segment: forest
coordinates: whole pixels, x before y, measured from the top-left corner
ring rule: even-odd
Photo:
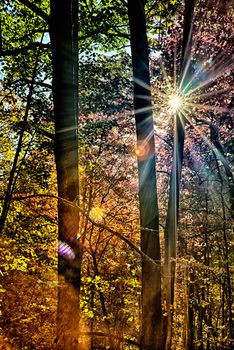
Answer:
[[[0,350],[230,350],[234,348],[233,292],[234,252],[233,228],[234,208],[234,181],[232,166],[234,158],[233,129],[234,101],[234,0],[0,0]]]

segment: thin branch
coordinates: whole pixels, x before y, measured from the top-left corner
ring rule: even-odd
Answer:
[[[102,228],[120,239],[123,241],[139,255],[141,256],[141,258],[146,260],[161,269],[161,265],[160,261],[153,260],[153,259],[143,252],[131,241],[121,233],[112,229],[105,225],[100,223],[95,222],[91,217],[84,212],[75,202],[72,202],[58,196],[57,196],[50,194],[34,194],[32,195],[20,196],[16,197],[12,197],[11,200],[22,200],[41,197],[53,198],[58,200],[62,200],[65,203],[69,205],[78,209],[88,220],[91,223],[96,227]],[[144,228],[144,230],[155,231],[150,229]],[[4,200],[4,197],[0,197],[0,200]]]
[[[33,126],[29,123],[26,125],[30,128],[28,129],[34,129],[35,132],[44,136],[50,139],[50,140],[54,140],[55,139],[55,135],[52,133],[39,127]]]
[[[9,82],[6,83],[6,85],[11,86],[20,82],[27,83],[28,85],[31,81],[30,79],[24,78],[19,78],[19,79]],[[43,87],[50,89],[52,89],[52,85],[41,81],[35,81],[34,84],[35,85]]]
[[[12,49],[5,50],[1,52],[1,56],[5,57],[6,56],[16,56],[20,54],[24,53],[31,49],[37,48],[44,49],[42,48],[48,49],[46,48],[51,48],[51,45],[49,44],[37,42],[33,42],[35,43],[32,43],[23,47]]]
[[[50,16],[46,14],[43,10],[30,1],[26,0],[18,0],[18,2],[19,2],[27,7],[31,10],[36,14],[39,16],[48,23],[50,22]]]
[[[106,32],[102,32],[100,29],[100,28],[95,31],[90,32],[85,35],[78,36],[78,39],[79,41],[84,40],[90,38],[91,38],[96,35],[104,35],[110,37],[120,37],[128,39],[131,37],[128,34],[115,30],[115,33]],[[113,27],[112,29],[114,30]]]
[[[27,98],[27,102],[25,112],[23,117],[21,129],[15,154],[8,182],[6,194],[2,209],[0,220],[0,234],[4,227],[8,212],[15,185],[15,182],[19,174],[19,168],[17,174],[17,165],[22,148],[23,144],[23,138],[27,125],[30,108],[32,100],[34,85],[34,81],[36,77],[37,68],[39,59],[40,52],[40,48],[36,51],[35,63],[33,69],[32,78],[29,85],[29,92]],[[43,42],[44,32],[41,38],[41,43]]]
[[[111,338],[112,336],[113,338],[129,344],[134,345],[139,347],[142,345],[137,342],[131,339],[126,339],[126,338],[111,334]],[[95,332],[81,332],[80,335],[92,336],[105,337],[110,337],[110,334],[107,334],[103,332],[97,331]]]
[[[39,81],[35,81],[34,84],[35,85],[47,88],[48,89],[52,89],[52,85],[44,82]],[[30,81],[29,79],[24,78],[22,79],[17,80],[20,81],[27,83],[27,84],[31,82]]]
[[[164,138],[160,135],[158,133],[154,132],[155,136],[162,140],[164,142],[172,149],[173,149],[173,144]]]

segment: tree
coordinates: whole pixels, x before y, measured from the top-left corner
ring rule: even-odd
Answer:
[[[232,58],[231,11],[226,12],[226,5],[212,8],[202,0],[197,3],[193,31],[196,45],[186,51],[182,36],[183,26],[188,28],[191,17],[179,12],[176,23],[170,28],[173,0],[165,2],[146,1],[129,2],[128,11],[125,0],[106,1],[81,1],[79,40],[82,52],[79,70],[79,94],[83,94],[79,102],[79,139],[76,132],[77,84],[75,80],[77,36],[72,26],[76,10],[68,11],[69,2],[63,2],[66,21],[62,30],[54,30],[62,16],[55,1],[51,2],[51,16],[47,1],[33,2],[23,0],[3,3],[3,12],[8,15],[1,18],[3,69],[1,99],[1,149],[0,200],[6,200],[7,185],[20,134],[22,146],[15,162],[13,183],[3,235],[0,240],[1,250],[0,290],[3,316],[0,325],[4,333],[10,335],[16,348],[32,346],[42,350],[53,347],[52,331],[54,320],[49,328],[45,316],[56,308],[57,297],[46,299],[50,292],[48,285],[43,295],[43,285],[48,282],[56,288],[56,277],[52,282],[45,271],[46,261],[56,270],[54,265],[57,260],[55,242],[56,216],[56,198],[59,199],[59,239],[67,242],[76,254],[74,261],[59,260],[59,295],[57,348],[76,348],[78,339],[92,348],[147,348],[164,347],[157,333],[157,339],[149,340],[161,323],[149,312],[145,302],[147,293],[151,293],[151,308],[156,304],[161,313],[161,301],[155,293],[161,282],[160,258],[157,200],[160,213],[160,238],[162,243],[165,229],[165,258],[169,272],[161,279],[166,285],[167,305],[163,302],[163,318],[168,320],[167,348],[207,350],[231,346],[233,324],[231,318],[232,303],[231,258],[231,211],[229,198],[233,198],[230,168],[232,148],[230,137],[233,98],[231,88],[233,73],[228,65]],[[185,131],[181,127],[180,118],[168,115],[168,101],[167,86],[173,87],[181,58],[191,56],[183,66],[184,112],[188,111]],[[131,17],[139,18],[140,29],[131,20],[134,77],[140,78],[134,82],[137,132],[137,148],[135,141],[129,73],[129,58],[122,54],[120,46],[129,38],[127,17],[128,12]],[[27,121],[22,123],[36,55],[36,51],[40,54]],[[40,343],[41,336],[29,337],[35,324],[29,321],[39,316],[42,321],[46,320],[46,329],[38,328],[40,335],[51,333],[47,340]],[[148,20],[149,39],[151,54],[151,93],[150,86],[144,11]],[[56,196],[53,148],[54,138],[60,198]],[[56,114],[54,119],[50,93],[52,73],[51,65],[55,63],[53,88]],[[79,151],[80,191],[75,184],[77,177],[77,152],[74,148],[79,140]],[[103,58],[99,52],[116,47],[119,54]],[[139,167],[140,225],[136,172]],[[22,300],[26,316],[21,318],[18,297]],[[153,113],[156,129],[153,138],[151,94],[153,98]],[[154,145],[157,153],[157,193],[155,172]],[[11,276],[17,288],[17,295],[11,290]],[[34,285],[39,300],[40,308],[35,305]],[[188,41],[189,31],[184,28],[184,42]],[[53,50],[50,58],[49,25]],[[162,106],[160,113],[160,93],[154,89],[160,85]],[[66,162],[64,154],[69,152],[71,163]],[[31,300],[24,295],[24,282]],[[140,227],[142,251],[138,248]],[[142,308],[140,304],[141,276],[142,280]],[[143,322],[140,340],[140,312]],[[70,124],[73,129],[59,133]],[[141,176],[146,168],[147,182]],[[56,136],[52,131],[56,117]],[[82,257],[82,281],[79,277]],[[178,223],[178,200],[180,195],[180,206]],[[44,41],[38,42],[45,30]],[[150,195],[145,189],[148,185],[151,189]],[[166,79],[161,83],[160,78],[163,74]],[[152,205],[146,213],[148,201]],[[77,292],[81,285],[81,299]],[[175,246],[177,225],[178,239]],[[72,180],[68,177],[71,168]],[[140,265],[142,259],[142,277]]]
[[[34,12],[45,21],[44,26],[44,32],[46,32],[48,24],[51,38],[53,78],[53,94],[55,122],[55,158],[57,170],[58,195],[60,199],[58,205],[58,219],[59,239],[68,242],[73,241],[78,230],[79,220],[78,212],[71,206],[67,205],[65,201],[78,201],[79,192],[78,187],[78,152],[77,121],[78,105],[77,101],[78,95],[78,53],[77,49],[78,43],[78,15],[77,2],[73,1],[58,3],[51,0],[51,13],[49,17],[43,10],[45,2],[42,3],[42,8],[28,1],[19,1],[26,7],[30,14]],[[78,329],[77,325],[80,317],[79,306],[80,271],[81,259],[79,246],[75,245],[76,257],[76,261],[73,262],[73,266],[68,266],[59,258],[59,273],[64,275],[68,278],[67,272],[71,270],[73,274],[68,283],[68,288],[61,288],[59,292],[58,313],[58,337],[57,342],[58,348],[64,347],[64,343],[71,349],[76,348],[77,337],[76,333]],[[1,53],[4,57],[12,55],[14,58],[14,53],[19,55],[25,51],[20,48],[16,52],[9,50],[2,50]],[[26,111],[21,134],[21,142],[28,122],[29,104],[28,105]],[[24,48],[26,51],[37,46],[43,47],[43,43],[32,42]],[[73,319],[73,328],[70,319],[68,307],[70,305],[70,312],[74,312]],[[72,292],[71,284],[75,285],[78,292]],[[73,337],[68,337],[67,333],[73,330]],[[32,86],[37,78],[34,72]],[[29,99],[31,103],[32,93],[32,88],[31,87]],[[5,210],[3,212],[2,220],[6,217]],[[36,25],[35,33],[40,32]],[[13,168],[16,168],[17,157]],[[67,307],[63,307],[66,300],[67,302]],[[73,308],[73,303],[77,305],[77,308]],[[60,26],[62,22],[65,26]],[[5,49],[4,45],[0,49]]]
[[[80,310],[80,281],[81,259],[81,252],[79,244],[75,240],[76,235],[79,231],[79,213],[75,206],[79,201],[78,155],[78,135],[77,133],[78,103],[78,12],[77,1],[72,0],[59,2],[51,0],[50,31],[52,50],[53,82],[53,93],[55,124],[55,157],[57,172],[58,194],[59,198],[58,205],[58,219],[59,239],[68,243],[72,246],[75,253],[75,258],[71,265],[66,263],[64,259],[60,258],[58,271],[61,277],[59,284],[57,330],[57,349],[77,349],[78,345]],[[73,202],[74,206],[69,205],[66,201]]]
[[[140,215],[141,233],[141,250],[155,261],[155,265],[144,260],[142,262],[142,341],[144,349],[158,350],[163,348],[163,338],[161,296],[161,266],[159,234],[159,218],[156,187],[156,174],[155,153],[154,130],[152,114],[152,108],[150,88],[149,63],[147,38],[146,33],[146,25],[144,9],[145,2],[140,0],[135,1],[128,0],[128,12],[131,38],[130,39],[132,54],[133,77],[134,83],[134,108],[136,125],[137,141],[138,170],[139,188]]]
[[[165,259],[164,282],[166,298],[167,310],[166,341],[166,349],[171,349],[172,333],[172,317],[174,298],[175,273],[176,269],[176,250],[177,232],[179,212],[180,190],[181,175],[184,149],[185,128],[186,118],[180,113],[174,113],[174,138],[173,157],[171,174],[167,214],[165,230]],[[191,58],[193,19],[194,6],[195,2],[194,0],[187,0],[185,3],[183,26],[183,35],[181,51],[180,78],[183,84],[183,76],[188,68]]]
[[[214,121],[220,129],[220,134],[225,145],[227,135],[224,128],[229,128],[229,120],[231,112],[229,105],[232,99],[229,90],[232,72],[229,73],[230,67],[230,52],[232,45],[229,40],[230,20],[229,15],[224,15],[226,25],[224,30],[220,30],[220,24],[223,23],[223,18],[219,20],[216,16],[220,9],[219,7],[211,14],[210,10],[204,10],[204,2],[199,2],[195,10],[194,33],[195,40],[191,51],[192,57],[188,61],[183,77],[184,92],[190,96],[192,102],[191,105],[194,109],[186,108],[186,96],[183,102],[182,109],[188,118],[186,125],[186,133],[190,138],[192,132],[196,135],[193,142],[200,143],[204,143],[208,142],[209,147],[203,147],[198,156],[193,154],[193,162],[194,166],[199,173],[196,163],[196,158],[203,157],[213,151],[217,156],[221,165],[226,169],[228,165],[229,155],[225,161],[220,153],[220,143],[217,142],[217,130],[212,130],[209,137],[215,141],[215,145],[209,142],[204,134],[204,128],[202,129],[197,125],[193,132],[194,125],[199,118],[198,116],[202,114],[208,126]],[[204,294],[206,297],[199,296],[199,282],[197,282],[197,296],[193,298],[195,289],[193,284],[197,276],[191,267],[187,272],[189,286],[187,297],[189,307],[187,316],[191,323],[188,327],[188,336],[191,332],[192,341],[187,345],[190,349],[195,343],[199,341],[196,336],[197,331],[201,334],[206,334],[206,329],[204,323],[209,327],[210,320],[215,313],[212,305],[210,305],[209,317],[204,311],[204,298],[209,305],[211,298],[205,295],[201,290],[207,290],[207,281],[202,288],[200,284],[200,295]],[[168,75],[167,83],[170,84],[173,80],[172,75],[178,68],[178,43],[182,42],[180,36],[184,20],[180,16],[180,29],[176,25],[170,32],[173,36],[164,42],[166,49],[162,49],[162,56],[165,60],[165,65],[164,69]],[[185,213],[180,211],[180,219],[183,224],[180,224],[180,229],[178,239],[179,246],[177,259],[178,267],[176,277],[179,281],[179,286],[181,286],[181,266],[180,261],[184,253],[187,257],[188,250],[185,249],[180,252],[181,247],[190,245],[190,253],[197,248],[199,257],[199,249],[195,242],[196,238],[196,234],[191,232],[191,242],[189,242],[189,234],[184,239],[183,226],[185,221],[188,220]],[[194,206],[193,194],[191,196],[191,209],[192,221],[202,236],[201,240],[207,241],[207,234],[208,236],[208,245],[210,237],[207,232],[205,221],[201,222],[202,232],[196,220],[201,214],[196,214],[196,210],[201,213],[206,206],[202,204],[200,206]],[[193,193],[192,187],[193,185],[195,174],[187,176],[187,169],[183,173],[181,194],[183,199],[181,202],[183,209],[185,195],[183,194],[184,188],[189,188],[189,193]],[[218,223],[220,218],[225,216],[216,208],[215,213],[211,214],[212,210],[208,205],[207,215],[210,219],[209,225],[212,225],[212,220]],[[214,169],[214,162],[208,166],[212,175],[205,174],[210,181],[217,181],[221,183],[220,176]],[[228,281],[228,263],[226,266],[225,296],[227,296],[227,302],[226,307],[231,308],[229,307],[230,293],[230,289]],[[198,298],[200,304],[199,313],[199,327],[196,329],[197,319],[197,313],[191,303],[197,303]],[[226,228],[222,239],[226,247],[225,241],[228,242],[230,238],[230,228]],[[204,262],[206,265],[211,253],[210,247],[204,249]],[[188,149],[193,147],[191,140],[187,147],[184,159],[185,168],[188,163]],[[176,299],[173,310],[177,315],[178,299],[182,302],[176,290]],[[230,181],[229,170],[225,181],[223,178],[224,174],[222,169],[222,182]],[[225,52],[220,56],[220,47],[225,47]],[[209,194],[210,205],[212,206],[212,195]],[[174,323],[174,331],[176,333],[178,325]],[[171,138],[167,139],[163,139],[170,145]],[[197,189],[200,185],[201,178],[195,186]],[[228,253],[229,249],[225,248],[225,254],[229,255]],[[188,300],[189,294],[191,290],[191,301]],[[201,62],[203,62],[205,68],[201,68]],[[216,197],[213,192],[213,204]],[[229,315],[227,324],[230,330],[229,319]],[[161,157],[168,158],[164,153]],[[170,55],[170,64],[167,60]],[[221,192],[218,196],[222,199]],[[209,58],[207,63],[204,59]],[[160,125],[158,120],[155,124]],[[225,38],[221,36],[225,33]],[[202,199],[197,199],[198,203]],[[202,243],[206,247],[206,243],[204,242]],[[208,268],[206,274],[209,275]],[[213,103],[216,107],[213,109]],[[228,196],[225,196],[225,202]],[[212,173],[216,172],[216,176]],[[226,261],[230,261],[230,257]],[[167,312],[171,309],[167,308]],[[202,28],[201,33],[199,28]],[[228,210],[228,205],[225,211]],[[172,339],[175,339],[174,334]],[[191,284],[189,281],[191,277]],[[212,176],[213,180],[209,177]]]

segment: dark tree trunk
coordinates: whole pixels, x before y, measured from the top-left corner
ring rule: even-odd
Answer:
[[[175,273],[176,267],[176,251],[177,229],[179,209],[180,187],[183,157],[185,133],[184,129],[185,119],[182,115],[176,114],[174,124],[174,143],[173,160],[169,194],[168,206],[165,231],[165,259],[164,282],[167,308],[166,331],[166,349],[168,350],[171,348],[172,332],[172,316],[174,300]],[[193,17],[195,0],[186,0],[185,2],[183,34],[181,56],[180,79],[185,76],[190,60],[192,41],[192,35]]]
[[[183,37],[182,41],[181,60],[181,76],[183,76],[184,70],[185,70],[187,65],[189,65],[191,57],[192,41],[193,20],[194,14],[195,0],[185,0],[184,20],[183,27]]]
[[[52,47],[53,81],[53,96],[55,120],[55,156],[57,173],[58,193],[59,198],[58,205],[59,240],[65,241],[71,245],[75,252],[76,258],[70,263],[63,260],[59,257],[58,267],[59,273],[58,309],[57,320],[57,349],[61,349],[78,350],[78,344],[80,313],[79,303],[80,281],[81,255],[80,249],[76,242],[75,238],[79,228],[79,214],[75,205],[78,201],[79,194],[78,173],[78,147],[77,124],[77,102],[78,94],[77,73],[78,59],[77,36],[77,25],[78,13],[75,0],[51,0],[51,14],[50,31]],[[64,200],[74,202],[74,206],[70,205]]]
[[[160,248],[159,235],[159,227],[158,208],[156,186],[155,153],[154,133],[152,111],[149,70],[148,47],[146,32],[146,25],[144,7],[144,1],[140,0],[128,0],[128,12],[130,28],[133,71],[134,79],[134,104],[136,125],[137,141],[138,170],[139,186],[140,217],[141,231],[141,247],[142,251],[158,263],[154,265],[144,260],[142,262],[142,343],[144,349],[158,350],[163,348],[162,325],[161,290]]]

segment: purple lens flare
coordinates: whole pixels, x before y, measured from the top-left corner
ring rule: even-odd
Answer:
[[[58,244],[58,252],[60,256],[67,260],[74,260],[75,258],[75,254],[71,247],[66,243],[61,241],[59,241]]]

